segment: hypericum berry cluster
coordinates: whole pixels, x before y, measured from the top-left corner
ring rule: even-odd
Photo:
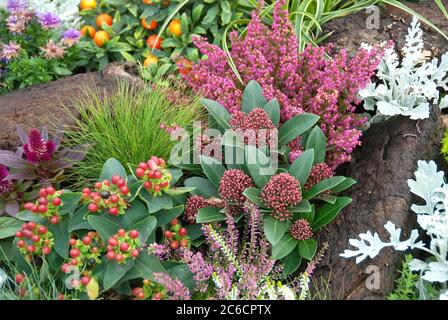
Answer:
[[[102,249],[103,246],[96,232],[91,231],[81,239],[72,238],[69,240],[70,248],[69,254],[70,256],[69,262],[62,265],[61,269],[65,274],[68,270],[69,266],[77,267],[79,269],[90,269],[96,264],[100,264],[101,262],[100,257],[103,251]]]
[[[17,242],[17,246],[23,255],[47,255],[51,253],[54,242],[53,236],[51,232],[44,226],[31,221],[23,224],[21,230],[17,231],[15,235],[19,240]]]
[[[127,233],[124,229],[120,229],[117,234],[108,239],[107,256],[108,260],[112,261],[116,261],[119,263],[125,262],[129,258],[138,258],[140,251],[140,242],[138,238],[139,234],[138,230],[132,230]]]
[[[164,191],[168,190],[170,186],[170,181],[172,180],[172,176],[168,169],[166,169],[166,162],[161,158],[155,157],[157,156],[153,156],[145,163],[143,162],[139,164],[135,172],[137,177],[144,181],[143,187],[149,192],[153,194],[154,196],[161,195],[163,190]]]
[[[165,296],[166,298],[166,290],[164,287],[157,283],[144,278],[143,283],[143,287],[135,287],[132,291],[132,295],[135,297],[134,300],[145,300],[149,299],[156,300],[162,300]]]
[[[172,250],[176,250],[180,247],[186,248],[190,246],[190,239],[187,234],[188,233],[186,228],[182,227],[178,220],[179,219],[174,219],[170,221],[170,226],[171,226],[170,230],[166,230],[164,233],[165,238],[169,241],[169,246]]]
[[[292,216],[287,209],[298,204],[299,204],[302,198],[300,183],[296,178],[287,173],[279,173],[281,174],[274,175],[266,185],[261,189],[260,198],[267,208],[274,209],[273,216],[281,221],[288,219]]]
[[[253,179],[246,174],[242,170],[236,169],[232,169],[225,171],[221,179],[219,189],[220,194],[223,200],[239,205],[243,204],[246,198],[242,193],[248,188],[254,187]]]
[[[73,279],[72,278],[71,283],[74,288],[74,289],[78,290],[82,292],[86,291],[86,288],[92,279],[92,278],[89,271],[84,271],[80,280],[76,279]]]
[[[311,227],[309,223],[306,219],[299,219],[292,224],[289,230],[289,231],[292,236],[293,237],[298,240],[306,240],[312,237],[313,233]]]
[[[127,207],[127,203],[124,197],[129,196],[130,194],[130,190],[125,180],[119,176],[113,176],[111,182],[109,180],[105,180],[102,182],[96,182],[94,188],[96,190],[92,191],[88,188],[83,189],[82,198],[84,203],[88,203],[88,211],[92,213],[96,213],[105,209],[107,209],[109,214],[114,216],[123,215]]]
[[[29,202],[24,204],[24,209],[32,212],[48,219],[51,224],[55,224],[59,223],[60,219],[59,212],[60,207],[63,205],[62,201],[60,197],[64,191],[57,191],[52,187],[48,187],[46,188],[41,188],[39,191],[39,196],[38,200],[34,203]]]

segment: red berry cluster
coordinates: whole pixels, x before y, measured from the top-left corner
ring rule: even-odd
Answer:
[[[181,225],[178,220],[179,219],[174,219],[170,221],[170,226],[171,226],[170,230],[166,230],[164,233],[165,238],[170,242],[170,248],[174,250],[180,249],[178,248],[180,247],[185,247],[183,248],[189,247],[190,243],[190,239],[187,234],[187,229],[181,226]]]
[[[103,246],[96,232],[90,231],[82,239],[78,239],[72,238],[69,240],[70,248],[69,254],[70,256],[69,262],[62,265],[61,269],[64,273],[68,272],[69,267],[72,266],[76,267],[80,269],[90,269],[96,264],[100,264],[101,262],[100,257],[103,250],[101,249]]]
[[[166,296],[166,289],[162,286],[159,284],[144,278],[143,283],[143,287],[135,287],[132,291],[132,295],[135,297],[134,300],[145,300],[149,299],[156,300],[161,300],[165,298]]]
[[[21,230],[17,231],[15,235],[19,240],[17,242],[17,246],[20,250],[22,254],[37,255],[47,255],[51,253],[54,242],[53,236],[51,232],[44,226],[31,221],[23,224]]]
[[[60,219],[59,213],[59,208],[63,205],[62,201],[60,197],[64,191],[57,191],[52,187],[48,187],[46,188],[41,188],[39,191],[39,196],[38,200],[34,203],[29,202],[24,205],[24,209],[40,215],[45,218],[49,219],[51,224],[55,224],[59,223]]]
[[[127,233],[124,229],[120,229],[117,234],[108,239],[107,256],[108,260],[112,261],[116,261],[120,263],[124,262],[127,258],[137,258],[140,252],[140,248],[139,233],[137,230],[132,230]]]
[[[144,181],[143,187],[149,192],[156,196],[162,194],[162,191],[168,190],[170,186],[170,181],[172,180],[172,176],[168,169],[166,169],[166,162],[161,158],[155,157],[157,156],[153,156],[145,163],[143,162],[139,164],[135,172],[137,177]]]
[[[82,292],[86,291],[86,288],[92,279],[89,271],[86,271],[82,273],[82,276],[80,280],[76,279],[72,279],[71,283],[74,289],[78,290]]]
[[[124,214],[127,207],[125,196],[130,196],[130,190],[125,180],[119,176],[113,176],[111,181],[105,180],[102,182],[95,182],[94,191],[92,191],[88,188],[83,189],[82,198],[84,203],[88,203],[88,210],[92,213],[96,213],[104,209],[107,209],[109,214],[116,216]]]

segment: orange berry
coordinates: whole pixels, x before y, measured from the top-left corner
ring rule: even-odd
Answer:
[[[182,34],[181,21],[178,19],[173,19],[170,23],[168,27],[169,32],[175,36],[179,36]]]
[[[152,30],[156,29],[158,25],[157,21],[153,20],[151,20],[149,24],[147,22],[145,18],[142,18],[141,21],[141,23],[144,29],[151,30]]]
[[[157,57],[153,55],[149,55],[144,61],[144,67],[148,67],[153,64],[157,64],[158,60],[158,58]]]
[[[97,4],[96,0],[81,0],[80,3],[80,7],[81,11],[84,10],[91,10],[95,8],[96,8]]]
[[[146,43],[149,48],[154,49],[152,48],[159,49],[160,51],[162,43],[163,39],[158,37],[157,35],[153,34],[148,37]]]
[[[96,23],[98,27],[101,27],[103,23],[107,24],[107,25],[111,26],[113,22],[113,18],[108,14],[107,13],[103,13],[98,16],[96,20]]]
[[[105,31],[97,31],[94,37],[94,43],[99,47],[103,47],[110,39],[110,38],[109,34]]]

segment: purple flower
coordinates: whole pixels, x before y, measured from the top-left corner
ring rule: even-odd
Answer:
[[[28,4],[26,1],[22,0],[8,0],[6,4],[6,10],[11,14],[15,14],[20,13],[27,10],[28,8]]]
[[[54,14],[50,12],[46,12],[38,15],[39,22],[44,30],[54,29],[59,27],[61,22],[60,18]]]
[[[28,136],[28,143],[23,146],[24,153],[27,161],[34,164],[37,164],[51,160],[56,148],[54,142],[51,140],[47,140],[43,139],[41,134],[38,129],[32,128]]]
[[[10,181],[5,179],[9,174],[9,173],[8,169],[4,166],[0,164],[0,196],[3,196],[8,194],[13,188],[13,183]]]
[[[0,59],[4,59],[7,61],[8,61],[15,58],[19,55],[21,48],[18,44],[12,41],[10,41],[9,44],[7,44],[3,45],[2,49],[0,52]]]
[[[74,29],[70,29],[66,31],[65,31],[62,36],[62,43],[67,46],[70,47],[77,43],[79,40],[81,36],[81,34],[79,30]]]
[[[6,25],[8,29],[11,33],[21,33],[25,30],[26,22],[26,21],[23,15],[11,15],[7,18],[6,22]]]

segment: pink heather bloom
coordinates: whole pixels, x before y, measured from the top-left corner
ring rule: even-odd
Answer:
[[[208,286],[206,282],[210,279],[213,272],[213,266],[209,263],[205,261],[200,251],[195,253],[187,249],[182,249],[182,253],[183,255],[182,259],[188,266],[190,270],[193,274],[193,278],[196,282],[197,288],[200,292],[207,292]]]
[[[298,240],[306,240],[312,237],[313,233],[308,221],[305,219],[299,219],[294,222],[291,226],[289,230],[291,236]]]
[[[226,170],[223,175],[220,182],[219,191],[222,198],[226,201],[231,202],[237,204],[243,204],[246,199],[242,193],[248,188],[254,187],[254,184],[251,178],[241,170],[235,169]]]
[[[267,208],[274,209],[273,216],[277,219],[283,221],[291,218],[291,214],[287,209],[300,203],[302,199],[302,196],[299,181],[288,173],[279,173],[281,174],[274,175],[266,185],[262,189],[260,195],[261,200]]]
[[[240,111],[236,111],[232,116],[230,123],[232,127],[241,137],[245,144],[258,146],[263,146],[270,145],[271,136],[277,136],[277,130],[267,112],[260,108],[255,108],[247,115]]]
[[[7,44],[3,45],[2,49],[0,52],[0,59],[4,59],[9,60],[16,58],[19,56],[21,50],[21,46],[18,44],[12,41],[10,41],[9,44]]]
[[[381,59],[382,51],[360,49],[355,57],[350,60],[344,50],[333,55],[331,46],[314,48],[310,45],[303,53],[298,53],[298,45],[293,25],[289,22],[288,12],[282,9],[286,0],[278,0],[275,6],[272,27],[265,26],[260,20],[257,11],[253,13],[245,39],[239,38],[235,32],[230,35],[232,45],[230,54],[241,77],[243,84],[238,79],[228,64],[226,53],[216,45],[209,44],[205,38],[193,37],[193,42],[207,58],[194,65],[189,73],[182,75],[193,89],[206,97],[217,101],[233,114],[239,111],[245,85],[251,80],[256,80],[263,87],[263,93],[268,100],[277,98],[281,106],[281,121],[284,122],[296,115],[305,112],[316,114],[321,117],[319,124],[326,135],[330,147],[327,156],[327,161],[333,169],[340,164],[350,160],[350,154],[360,143],[361,132],[358,128],[367,120],[354,112],[358,102],[357,93],[368,84]],[[326,59],[327,53],[332,58]]]
[[[334,174],[333,170],[326,164],[325,163],[321,163],[313,166],[310,173],[309,177],[304,186],[304,190],[308,190],[321,181],[329,178],[333,176]],[[326,193],[330,193],[332,191],[328,190],[327,189]]]
[[[8,169],[4,166],[0,164],[0,196],[3,196],[9,194],[10,190],[11,192],[13,188],[13,184],[12,181],[8,180],[5,180],[5,179],[9,174],[9,173]]]
[[[154,280],[158,283],[165,287],[168,292],[169,298],[171,300],[191,300],[190,292],[181,281],[177,279],[173,279],[171,276],[166,273],[158,272],[160,273],[153,273]]]
[[[41,49],[44,53],[44,58],[47,59],[61,59],[64,57],[65,53],[65,49],[57,44],[51,39],[47,42],[46,47],[42,47]]]
[[[44,140],[38,129],[32,128],[29,133],[28,138],[28,143],[23,146],[24,153],[27,161],[34,164],[37,164],[51,160],[52,157],[56,149],[54,142],[51,140]]]
[[[186,221],[190,224],[194,224],[196,223],[196,219],[199,209],[209,206],[205,198],[201,196],[197,195],[192,195],[187,201],[185,205],[184,215],[183,216]]]

